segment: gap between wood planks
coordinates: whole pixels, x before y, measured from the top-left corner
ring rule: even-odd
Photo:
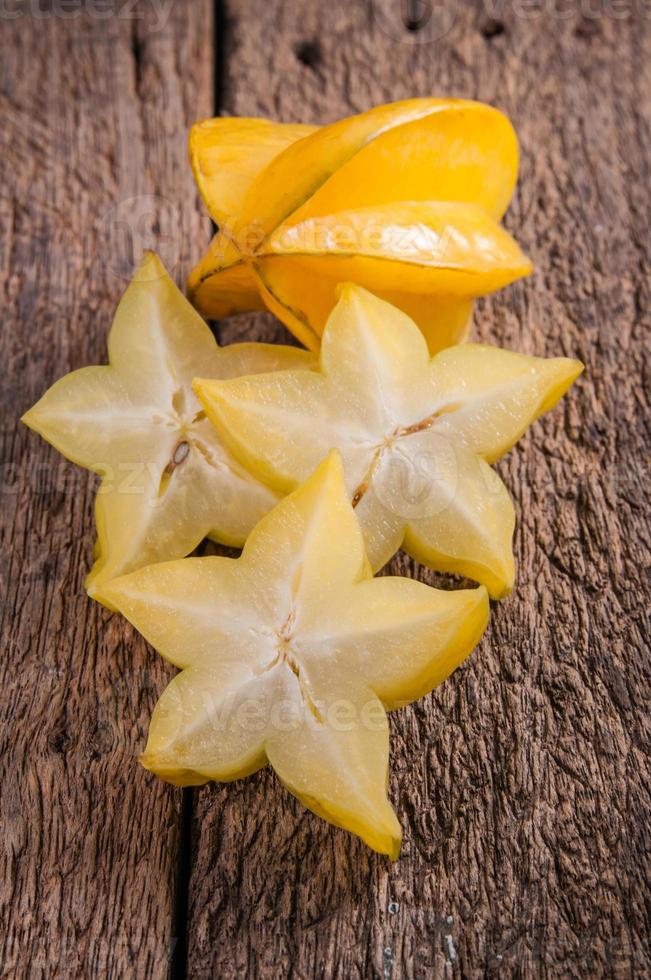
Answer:
[[[195,807],[195,788],[187,787],[182,790],[181,818],[179,832],[178,860],[174,909],[174,920],[172,925],[173,947],[170,968],[170,980],[186,980],[188,973],[189,905],[190,887],[192,868],[192,830]],[[223,0],[213,0],[213,30],[212,49],[213,71],[213,113],[216,117],[223,107],[224,95],[225,61],[225,44],[226,18]],[[219,322],[215,321],[209,324],[219,344],[221,341]],[[217,226],[213,223],[213,235],[217,230]],[[202,546],[198,550],[201,554]]]

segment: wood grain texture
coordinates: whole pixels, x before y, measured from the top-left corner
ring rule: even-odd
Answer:
[[[187,128],[192,118],[210,113],[212,98],[212,4],[197,2],[175,6],[143,4],[87,5],[7,4],[0,17],[1,181],[0,287],[2,291],[2,495],[3,578],[0,742],[2,842],[0,864],[0,976],[15,978],[167,977],[176,940],[175,908],[178,870],[181,793],[152,778],[138,766],[151,708],[171,672],[120,620],[86,598],[81,584],[91,562],[93,478],[65,461],[16,420],[55,379],[73,368],[106,360],[106,338],[116,304],[143,246],[156,246],[181,283],[199,241],[207,243],[209,226],[199,211],[186,157]]]
[[[391,3],[228,1],[225,6],[223,110],[238,115],[267,115],[289,121],[322,122],[383,102],[415,95],[459,95],[491,101],[510,113],[522,141],[522,176],[506,223],[537,264],[534,277],[479,305],[474,336],[527,353],[580,356],[587,372],[564,403],[536,426],[500,467],[517,507],[518,586],[515,594],[494,609],[490,633],[466,666],[432,696],[392,717],[392,797],[406,832],[401,860],[393,867],[347,834],[324,825],[285,793],[268,770],[238,784],[197,790],[190,900],[188,973],[192,978],[520,977],[637,977],[649,975],[649,652],[644,620],[648,607],[649,311],[650,272],[651,22],[640,5],[561,5],[436,3],[432,21],[419,33],[404,29]],[[270,317],[258,316],[224,322],[221,337],[286,338]],[[434,577],[399,557],[391,568],[432,581]]]

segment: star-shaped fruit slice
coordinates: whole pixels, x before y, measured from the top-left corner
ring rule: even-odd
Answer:
[[[102,586],[102,599],[120,611],[166,659],[182,669],[161,696],[153,714],[142,765],[177,785],[196,785],[211,780],[230,780],[252,773],[269,761],[286,787],[316,814],[359,835],[373,849],[397,858],[402,831],[387,797],[389,734],[386,712],[422,696],[448,677],[478,642],[488,621],[487,590],[441,591],[411,579],[394,577],[373,578],[364,551],[363,537],[345,488],[340,457],[332,452],[302,486],[279,503],[252,531],[238,560],[220,557],[188,558],[141,569]]]
[[[225,381],[197,380],[194,387],[208,415],[235,455],[250,471],[280,492],[288,492],[301,483],[324,454],[336,447],[342,455],[348,492],[364,532],[368,556],[374,571],[383,566],[400,546],[417,559],[436,570],[461,574],[482,582],[496,599],[510,592],[515,578],[511,543],[515,514],[508,492],[490,465],[513,445],[534,419],[554,405],[582,370],[581,362],[566,358],[540,359],[482,345],[456,345],[430,358],[424,338],[414,323],[402,312],[358,286],[345,285],[324,332],[319,372],[295,371]]]
[[[95,563],[85,583],[91,596],[103,582],[145,564],[186,555],[207,535],[225,544],[241,546],[252,527],[276,503],[277,495],[241,467],[226,449],[206,417],[190,384],[197,373],[219,378],[299,366],[310,368],[311,355],[289,347],[244,343],[220,349],[209,328],[177,288],[154,253],[147,253],[118,307],[108,340],[109,365],[81,368],[60,379],[22,419],[72,461],[102,476],[96,502],[97,543]]]

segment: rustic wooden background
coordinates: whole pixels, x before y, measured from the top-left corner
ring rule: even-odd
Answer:
[[[523,3],[518,0],[402,5],[396,0],[131,1],[15,1],[0,8],[2,383],[2,603],[0,953],[2,977],[233,978],[643,977],[651,974],[649,919],[649,649],[645,622],[649,593],[649,345],[651,273],[651,7],[636,0]],[[563,405],[536,426],[500,468],[517,504],[518,591],[494,609],[490,631],[472,659],[440,691],[394,716],[391,795],[406,831],[403,855],[394,866],[308,813],[266,772],[239,783],[182,792],[160,782],[137,766],[150,711],[171,672],[128,626],[86,598],[81,585],[91,556],[93,479],[64,461],[15,420],[61,373],[102,360],[113,309],[143,245],[156,246],[180,283],[211,235],[186,163],[186,134],[191,121],[218,111],[321,123],[383,101],[431,94],[469,96],[494,103],[509,112],[521,137],[523,172],[507,223],[537,265],[535,276],[480,305],[475,336],[526,352],[580,356],[587,371]],[[271,317],[261,315],[221,324],[221,339],[286,337]],[[398,558],[394,570],[428,575]]]

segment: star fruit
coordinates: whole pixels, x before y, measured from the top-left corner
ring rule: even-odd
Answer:
[[[312,364],[309,353],[263,344],[242,344],[220,349],[208,327],[171,280],[157,256],[148,252],[118,306],[108,340],[109,365],[84,367],[60,379],[22,419],[70,460],[102,476],[95,507],[98,538],[95,563],[85,583],[92,596],[101,583],[142,565],[189,554],[206,535],[226,544],[241,546],[252,527],[277,502],[278,496],[245,471],[224,447],[190,387],[197,372],[217,378]]]
[[[213,119],[196,124],[190,134],[190,156],[200,191],[219,230],[209,250],[189,278],[188,293],[199,310],[212,319],[266,305],[307,347],[316,351],[340,281],[355,281],[405,310],[422,328],[432,352],[466,338],[474,297],[496,290],[531,271],[531,264],[499,222],[510,200],[517,177],[518,147],[512,125],[500,111],[477,102],[448,99],[417,99],[385,105],[323,127],[296,127],[252,119]]]
[[[486,626],[489,612],[486,590],[440,591],[414,580],[397,577],[373,578],[365,555],[362,534],[345,489],[340,456],[332,452],[302,486],[279,503],[252,531],[239,558],[193,557],[146,567],[101,586],[103,600],[120,611],[166,659],[181,669],[155,705],[142,765],[176,785],[199,785],[211,779],[225,781],[245,776],[270,763],[286,787],[317,815],[360,836],[371,848],[397,858],[402,831],[387,797],[389,734],[386,713],[426,694],[448,677],[478,642]]]
[[[581,362],[566,358],[541,359],[482,345],[467,344],[450,347],[431,358],[421,332],[404,313],[360,287],[349,284],[341,287],[339,300],[324,331],[319,372],[301,370],[222,381],[196,379],[194,387],[207,414],[235,456],[255,475],[281,493],[297,487],[330,449],[338,448],[342,456],[348,493],[364,533],[368,557],[374,570],[380,569],[400,547],[432,569],[464,575],[484,584],[495,599],[511,591],[515,579],[512,543],[515,511],[505,486],[489,464],[499,459],[520,437],[532,421],[555,404],[582,370]]]

